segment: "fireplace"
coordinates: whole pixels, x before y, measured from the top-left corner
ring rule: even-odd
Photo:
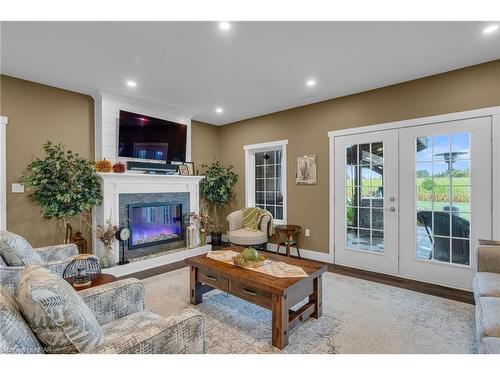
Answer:
[[[129,250],[159,245],[175,241],[181,241],[184,239],[183,210],[182,204],[156,203],[134,203],[128,205],[128,214],[129,226],[131,234],[128,245]]]

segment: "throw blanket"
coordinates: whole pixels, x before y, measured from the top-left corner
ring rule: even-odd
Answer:
[[[274,233],[274,229],[273,218],[270,212],[266,211],[266,210],[254,207],[247,207],[242,210],[243,218],[243,222],[244,228],[254,231],[260,230],[260,226],[263,216],[270,215],[270,221],[268,227],[268,236],[272,236]]]

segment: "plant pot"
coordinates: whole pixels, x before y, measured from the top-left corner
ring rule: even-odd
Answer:
[[[214,246],[220,246],[222,241],[221,242],[222,236],[222,232],[211,232],[211,244]]]
[[[206,230],[200,230],[200,246],[205,246],[206,244],[207,234]]]

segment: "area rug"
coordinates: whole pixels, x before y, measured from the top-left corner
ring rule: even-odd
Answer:
[[[298,353],[302,354],[371,353],[473,353],[475,345],[473,316],[475,308],[471,305],[372,282],[327,272],[323,277],[323,316],[319,319],[310,319],[291,330],[289,337],[289,344],[283,351],[271,346],[271,313],[267,310],[222,292],[214,290],[204,295],[202,303],[196,306],[189,305],[189,270],[187,267],[143,280],[146,288],[146,307],[163,316],[175,314],[185,309],[194,308],[201,313],[205,321],[206,353]]]

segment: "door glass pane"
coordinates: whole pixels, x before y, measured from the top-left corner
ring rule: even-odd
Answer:
[[[416,154],[416,163],[415,167],[416,175],[416,258],[466,265],[470,265],[470,223],[471,201],[470,172],[470,133],[454,133],[446,135],[417,137],[415,142]]]
[[[384,227],[383,192],[384,144],[380,142],[362,144],[346,146],[345,158],[346,164],[346,178],[345,182],[346,192],[346,213],[345,217],[346,223],[346,239],[347,247],[351,249],[384,253]]]
[[[274,218],[279,220],[283,219],[283,210],[282,181],[281,177],[282,173],[281,154],[280,150],[260,152],[255,153],[255,200],[256,206],[267,210],[272,214]]]

